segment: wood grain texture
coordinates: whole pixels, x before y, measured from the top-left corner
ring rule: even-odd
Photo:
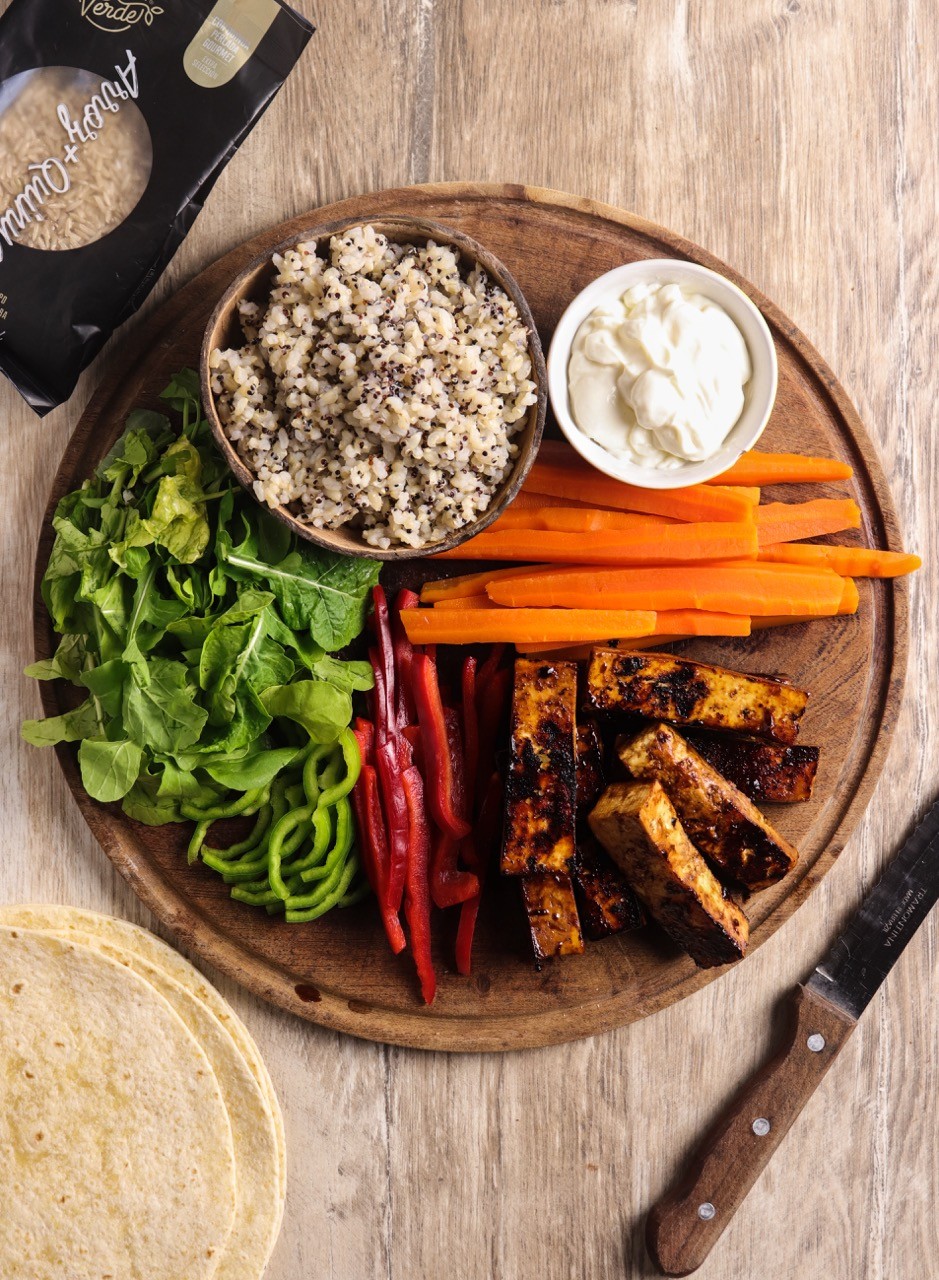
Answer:
[[[282,218],[364,191],[434,179],[514,180],[579,192],[632,209],[709,247],[775,299],[830,361],[874,436],[899,506],[906,544],[927,560],[911,587],[911,679],[887,768],[870,809],[835,868],[796,917],[738,971],[654,1017],[588,1041],[524,1054],[453,1056],[381,1048],[308,1025],[270,1008],[210,971],[259,1039],[282,1097],[290,1139],[290,1201],[269,1280],[389,1280],[446,1275],[455,1257],[465,1280],[604,1280],[651,1275],[641,1232],[644,1215],[714,1115],[770,1049],[769,1008],[804,975],[939,785],[939,577],[939,439],[934,429],[939,287],[931,242],[939,177],[934,125],[939,113],[939,16],[930,0],[872,6],[844,0],[416,0],[297,0],[320,27],[301,66],[233,161],[142,315],[116,339],[121,348],[157,304],[221,253]],[[939,934],[935,920],[921,930],[700,1275],[703,1279],[900,1280],[927,1275],[935,1257],[935,1205],[939,1199],[939,1025],[933,996]],[[92,388],[120,351],[109,347],[68,405],[40,424],[7,387],[0,390],[4,500],[0,507],[0,688],[3,692],[0,897],[70,902],[154,923],[104,857],[79,814],[55,760],[18,743],[18,719],[39,713],[38,691],[19,674],[31,655],[31,560],[52,475]]]
[[[684,1176],[651,1209],[645,1236],[651,1257],[666,1276],[685,1276],[697,1270],[705,1261],[758,1178],[820,1084],[858,1022],[811,989],[803,985],[791,999],[791,1024],[784,1044],[777,1054],[751,1078],[704,1138]]]
[[[80,785],[74,746],[56,748],[82,812],[116,866],[177,939],[257,993],[312,1021],[365,1037],[408,1046],[464,1052],[540,1047],[609,1029],[659,1010],[718,977],[721,970],[702,971],[655,931],[626,932],[558,965],[534,968],[515,884],[494,876],[480,913],[471,979],[455,974],[442,927],[435,930],[438,995],[431,1009],[422,1006],[408,956],[394,958],[387,947],[372,901],[295,929],[233,901],[217,874],[186,861],[187,827],[149,828],[126,819],[118,806],[92,802]],[[856,472],[850,486],[862,512],[862,536],[873,545],[899,547],[894,507],[867,433],[831,371],[787,318],[734,272],[688,241],[639,218],[579,197],[512,185],[431,184],[360,196],[270,228],[214,263],[157,311],[101,381],[66,450],[49,499],[49,509],[93,471],[135,407],[160,408],[158,393],[178,368],[193,365],[214,339],[220,297],[273,246],[288,243],[311,227],[373,217],[380,226],[402,213],[444,224],[492,248],[518,281],[546,345],[561,310],[587,282],[618,263],[642,257],[682,256],[729,274],[760,306],[772,330],[779,363],[779,392],[762,441],[767,448],[849,458]],[[885,758],[906,672],[907,584],[903,581],[865,582],[858,615],[763,631],[755,637],[697,640],[681,648],[697,657],[748,671],[783,672],[811,693],[801,739],[824,747],[813,799],[771,817],[801,855],[793,872],[748,903],[753,951],[784,923],[831,868],[869,800]],[[466,566],[430,559],[385,565],[382,582],[390,593]],[[36,554],[36,657],[50,657],[56,643],[38,587],[52,544],[51,518],[43,529]],[[71,705],[72,689],[51,681],[41,686],[45,712],[55,716]],[[787,497],[809,496],[809,488],[787,486]]]

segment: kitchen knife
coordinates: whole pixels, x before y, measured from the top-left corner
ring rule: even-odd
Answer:
[[[687,1276],[701,1265],[854,1029],[859,1018],[939,896],[939,804],[937,800],[902,847],[847,928],[809,978],[791,997],[793,1020],[784,1048],[755,1074],[705,1138],[685,1175],[653,1208],[647,1221],[646,1242],[654,1262],[666,1276]]]

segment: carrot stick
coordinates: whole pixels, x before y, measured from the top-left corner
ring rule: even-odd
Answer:
[[[506,510],[511,511],[531,510],[539,511],[549,507],[574,507],[593,508],[596,504],[591,502],[551,496],[527,491],[523,488],[516,496]]]
[[[549,506],[538,510],[516,509],[514,504],[483,532],[487,534],[509,530],[539,530],[563,532],[622,531],[659,528],[680,523],[668,517],[584,506]]]
[[[493,602],[518,608],[598,608],[675,610],[696,609],[745,615],[830,616],[838,613],[845,590],[845,580],[829,569],[810,570],[756,562],[743,564],[584,569],[491,583],[486,592]]]
[[[457,610],[473,611],[481,609],[490,609],[503,606],[494,606],[488,595],[484,593],[458,598],[448,598],[435,602],[432,607],[436,610],[452,611]]]
[[[426,582],[421,589],[420,598],[422,604],[433,604],[445,599],[457,599],[479,594],[484,591],[488,582],[532,575],[542,566],[530,565],[529,566],[500,569],[492,569]],[[546,572],[555,572],[554,566],[543,566]]]
[[[489,610],[467,612],[418,609],[403,610],[400,615],[408,637],[413,644],[461,644],[507,642],[578,642],[607,640],[610,636],[639,637],[653,633],[656,619],[655,612],[583,609],[520,609],[510,610],[493,608]]]
[[[753,510],[752,503],[735,492],[702,485],[666,490],[647,489],[623,483],[577,461],[572,450],[569,463],[542,462],[539,458],[532,467],[523,486],[524,491],[539,493],[580,501],[587,495],[596,506],[661,515],[687,521],[742,521],[749,518]]]
[[[589,659],[597,643],[577,645],[560,645],[556,643],[534,643],[526,642],[515,645],[516,651],[524,655],[551,657],[557,660],[566,660],[577,661]],[[695,638],[689,635],[673,635],[669,634],[635,638],[623,638],[600,643],[615,647],[623,647],[633,650],[642,650],[655,649],[671,644]]]
[[[485,531],[454,549],[436,554],[436,559],[483,559],[521,561],[537,560],[576,564],[670,564],[755,557],[758,550],[756,528],[753,523],[718,522],[664,525],[628,531],[600,531],[585,539],[582,533],[515,530],[500,532]]]
[[[727,486],[714,483],[710,487],[716,491],[739,495],[747,498],[752,506],[756,506],[760,503],[761,495],[761,490],[759,486],[747,486],[739,485]]]
[[[844,480],[852,477],[853,471],[850,465],[835,459],[806,456],[789,453],[766,453],[752,451],[743,454],[732,467],[708,483],[713,486],[742,485],[764,485]]]
[[[692,609],[677,609],[657,612],[655,634],[659,636],[681,634],[691,636],[749,636],[751,629],[750,616],[713,611]]]
[[[593,644],[578,644],[574,645],[555,642],[520,642],[515,644],[516,653],[531,656],[551,656],[558,659],[575,660],[581,660],[590,656]],[[644,643],[646,639],[651,643],[652,638],[639,639],[635,643]]]
[[[921,568],[921,557],[911,554],[865,548],[789,542],[762,546],[758,557],[760,561],[828,567],[843,575],[854,577],[888,578],[907,574]]]
[[[816,499],[800,503],[771,503],[759,506],[753,511],[761,547],[839,532],[860,527],[860,509],[852,499]]]

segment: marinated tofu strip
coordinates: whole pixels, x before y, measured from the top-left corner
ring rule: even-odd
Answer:
[[[523,876],[520,881],[523,900],[529,924],[535,958],[540,961],[565,955],[583,953],[584,946],[577,906],[570,877],[565,874]]]
[[[650,719],[703,728],[735,731],[788,744],[795,742],[809,694],[786,683],[763,676],[740,673],[678,657],[670,653],[640,652],[595,648],[588,667],[586,690],[589,704],[597,711],[636,715]]]
[[[622,764],[635,779],[661,782],[689,837],[722,877],[753,891],[765,888],[784,877],[798,859],[798,851],[772,828],[754,804],[737,788],[712,767],[670,725],[658,724],[650,726],[631,739],[621,741],[616,748]]]
[[[506,814],[501,866],[503,874],[522,876],[570,872],[575,853],[576,764],[575,735],[577,668],[575,663],[520,658],[516,660],[511,722],[511,754],[506,783]]]
[[[577,773],[576,860],[572,876],[583,929],[589,938],[596,940],[641,925],[645,920],[636,898],[622,873],[597,844],[590,833],[587,817],[603,790],[605,783],[602,744],[596,727],[592,722],[581,720],[577,725],[577,743],[576,766]]]
[[[604,793],[589,817],[592,832],[624,873],[649,915],[704,969],[728,963],[745,955],[749,934],[748,920],[739,906],[728,897],[689,838],[660,783],[613,783]]]
[[[811,799],[819,758],[819,747],[798,745],[788,746],[744,740],[692,731],[689,738],[693,746],[704,759],[751,800],[770,803],[794,803]]]
[[[589,939],[596,940],[638,927],[646,923],[644,913],[624,874],[592,837],[579,831],[577,859],[573,877],[582,928]]]

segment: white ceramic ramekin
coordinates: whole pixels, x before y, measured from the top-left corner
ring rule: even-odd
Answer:
[[[626,264],[601,275],[577,295],[563,313],[551,342],[547,365],[549,395],[557,422],[568,441],[587,462],[611,477],[645,488],[670,489],[705,482],[727,470],[743,452],[754,447],[765,427],[775,402],[778,378],[777,357],[772,335],[759,309],[736,285],[706,267],[676,259],[647,259]],[[693,290],[720,305],[740,329],[750,354],[752,375],[745,389],[744,410],[717,452],[709,459],[664,470],[642,466],[615,457],[582,432],[571,415],[568,391],[568,367],[573,340],[582,322],[599,306],[618,299],[632,286],[651,282],[675,283]]]

